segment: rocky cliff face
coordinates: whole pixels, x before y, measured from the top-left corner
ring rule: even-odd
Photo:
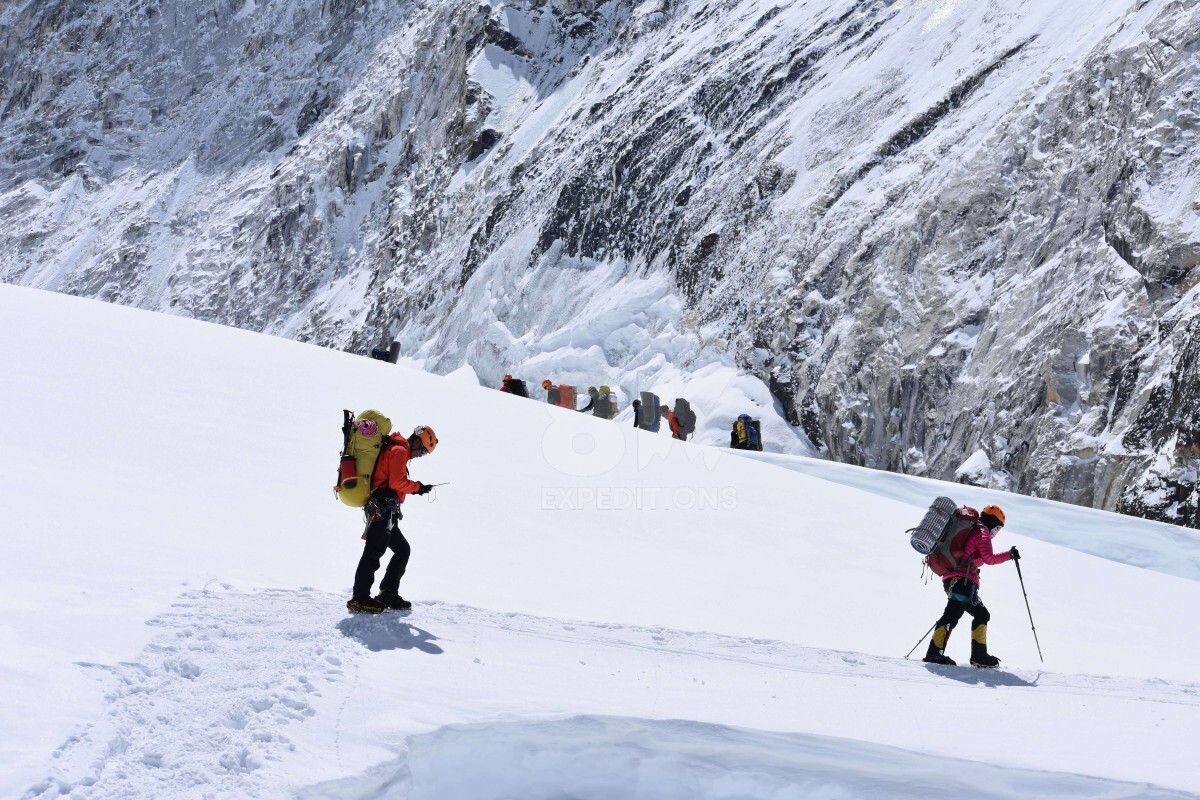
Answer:
[[[368,0],[142,0],[138,2],[25,1],[0,13],[0,279],[153,308],[361,352],[392,338],[429,369],[446,372],[468,361],[483,375],[522,374],[703,395],[717,385],[780,416],[771,439],[785,450],[819,449],[835,460],[983,484],[1200,527],[1200,497],[1200,7],[1180,0],[908,0],[561,2],[372,2]],[[723,421],[702,434],[719,442]]]

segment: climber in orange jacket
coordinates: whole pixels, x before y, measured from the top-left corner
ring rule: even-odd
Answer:
[[[378,613],[389,608],[402,610],[411,608],[411,603],[400,596],[397,589],[404,574],[412,549],[397,525],[403,517],[400,506],[408,494],[424,495],[431,490],[432,486],[410,479],[408,472],[408,461],[434,451],[439,440],[429,426],[418,426],[408,438],[395,433],[386,438],[372,475],[372,494],[366,506],[368,522],[364,535],[365,546],[356,571],[352,598],[347,604],[348,610],[358,613]],[[372,598],[370,592],[383,555],[390,548],[393,553],[379,585],[379,596]]]
[[[683,439],[680,430],[680,424],[677,417],[667,405],[663,404],[660,410],[661,416],[668,421],[673,438],[678,439]]]

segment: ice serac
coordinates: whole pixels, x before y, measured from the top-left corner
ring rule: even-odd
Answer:
[[[512,371],[609,381],[628,397],[639,386],[725,364],[761,380],[786,416],[833,459],[933,477],[952,478],[1200,527],[1200,94],[1200,8],[1195,0],[899,1],[775,3],[762,0],[445,2],[153,0],[137,3],[17,0],[0,14],[0,279],[163,310],[362,352],[392,337],[435,372],[470,363],[484,376]]]

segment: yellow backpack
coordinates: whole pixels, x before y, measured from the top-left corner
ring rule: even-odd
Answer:
[[[598,390],[598,396],[596,402],[598,408],[593,412],[595,416],[599,416],[606,419],[611,419],[617,415],[617,404],[615,395],[613,394],[610,386],[606,385],[601,385]]]
[[[334,489],[338,498],[348,506],[359,508],[364,507],[371,493],[371,477],[386,437],[391,433],[392,427],[391,421],[378,410],[369,409],[355,417],[352,411],[345,410],[343,427],[344,443],[340,464],[338,482]]]

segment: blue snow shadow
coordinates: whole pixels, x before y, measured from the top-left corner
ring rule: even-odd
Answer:
[[[389,612],[378,615],[360,615],[341,620],[337,626],[346,637],[359,641],[372,651],[377,652],[395,650],[418,650],[433,655],[443,654],[444,650],[436,644],[437,638],[430,633],[407,622],[408,613]]]
[[[1015,674],[995,669],[983,669],[971,667],[955,666],[945,666],[933,664],[925,664],[925,668],[930,672],[939,676],[949,678],[962,683],[972,685],[981,685],[994,688],[1001,687],[1035,687],[1040,678],[1040,674],[1032,681],[1027,680]]]
[[[762,731],[694,721],[578,716],[560,720],[503,722],[447,726],[407,738],[408,746],[399,758],[360,774],[301,788],[291,794],[299,800],[328,800],[332,798],[378,798],[382,800],[428,800],[432,798],[470,798],[474,800],[548,800],[552,798],[620,798],[624,800],[729,800],[733,798],[886,798],[890,800],[1013,800],[1017,798],[1179,800],[1196,797],[1186,792],[1067,773],[1011,768],[832,737]]]

